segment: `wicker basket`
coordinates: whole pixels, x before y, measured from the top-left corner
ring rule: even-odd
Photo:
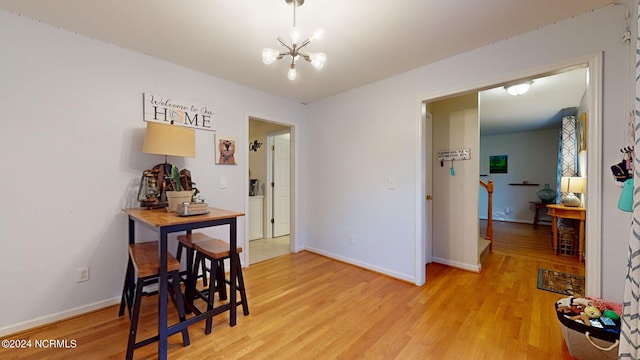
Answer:
[[[618,358],[619,333],[620,325],[618,320],[615,326],[603,325],[600,319],[593,319],[601,324],[602,328],[587,325],[571,319],[566,315],[561,312],[556,311],[560,326],[561,332],[571,356],[579,360],[600,360],[609,359],[614,360]]]

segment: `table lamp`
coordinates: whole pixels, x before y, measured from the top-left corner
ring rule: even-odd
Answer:
[[[175,190],[169,185],[174,165],[167,163],[167,156],[195,157],[195,130],[193,129],[181,126],[154,122],[147,122],[145,137],[142,151],[145,153],[164,155],[165,159],[164,163],[156,165],[153,169],[144,171],[142,177],[138,195],[138,199],[143,207],[150,208],[167,207],[166,194],[166,190]]]
[[[580,194],[584,192],[586,183],[585,182],[586,179],[581,177],[561,177],[561,191],[566,194],[562,200],[562,205],[570,207],[579,207],[582,203],[580,199],[574,193],[580,193]]]

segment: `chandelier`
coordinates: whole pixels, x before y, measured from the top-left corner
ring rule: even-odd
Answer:
[[[286,51],[280,51],[269,48],[264,48],[262,52],[262,58],[264,63],[268,65],[289,55],[291,59],[287,76],[291,80],[295,80],[297,75],[295,66],[298,59],[301,57],[317,69],[322,69],[326,61],[326,53],[313,53],[300,51],[311,43],[317,41],[322,38],[324,31],[321,29],[316,30],[312,36],[301,42],[301,35],[299,30],[296,26],[296,7],[303,5],[304,0],[284,0],[288,4],[292,4],[293,10],[293,27],[290,34],[291,45],[289,45],[280,37],[277,38],[278,43],[287,49]]]

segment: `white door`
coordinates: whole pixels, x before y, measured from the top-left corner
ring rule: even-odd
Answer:
[[[424,249],[424,261],[423,265],[432,262],[432,247],[433,241],[432,234],[433,224],[432,217],[433,211],[432,207],[433,185],[433,168],[432,129],[433,123],[432,114],[425,111],[424,134],[423,144],[425,160],[424,159],[425,179],[425,192],[426,196],[425,200],[424,233],[425,240]]]
[[[273,177],[271,186],[273,194],[273,209],[272,214],[273,232],[272,237],[278,237],[290,234],[290,157],[290,134],[274,135],[273,162]]]

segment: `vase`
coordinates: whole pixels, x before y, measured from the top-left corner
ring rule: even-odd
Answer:
[[[555,200],[556,196],[556,194],[555,190],[550,189],[549,184],[545,184],[543,189],[540,190],[536,193],[542,203],[551,203]]]
[[[167,212],[176,212],[178,204],[186,203],[184,202],[190,203],[192,198],[193,192],[190,190],[183,191],[166,191],[166,195],[168,203]]]

